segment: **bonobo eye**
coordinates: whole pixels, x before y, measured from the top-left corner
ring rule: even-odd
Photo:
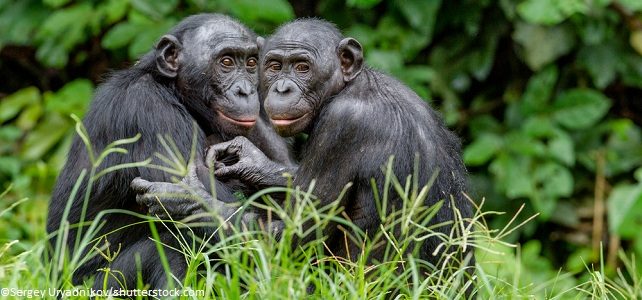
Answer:
[[[234,60],[233,62],[232,58],[225,56],[227,57],[223,57],[220,61],[220,64],[226,67],[230,67],[234,66]]]
[[[302,62],[295,64],[295,69],[297,72],[304,73],[309,71],[310,67],[307,63],[303,62]]]
[[[268,64],[268,69],[272,71],[279,71],[283,68],[282,67],[281,63],[274,61],[273,61]]]
[[[247,68],[251,68],[252,69],[256,67],[257,66],[257,62],[255,58],[251,58],[247,60],[246,65]]]

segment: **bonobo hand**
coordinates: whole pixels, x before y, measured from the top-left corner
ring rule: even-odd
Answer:
[[[163,219],[181,219],[188,216],[203,214],[206,212],[204,204],[210,206],[214,209],[224,205],[224,203],[212,198],[211,194],[206,190],[203,184],[199,179],[196,172],[196,167],[193,163],[188,166],[188,173],[179,183],[157,182],[150,182],[139,177],[134,179],[131,183],[131,189],[137,193],[136,200],[138,204],[148,207],[149,213]]]
[[[296,171],[296,167],[291,167],[272,161],[259,149],[245,137],[239,136],[230,141],[217,144],[210,146],[207,151],[206,162],[211,169],[213,163],[215,170],[214,175],[219,179],[234,178],[239,179],[245,183],[260,188],[271,186],[287,186],[287,179],[282,175],[287,172],[294,175]],[[236,161],[228,166],[225,161]]]
[[[251,211],[242,211],[239,205],[224,202],[213,198],[198,178],[196,167],[191,163],[188,167],[188,173],[180,183],[152,182],[136,177],[131,183],[131,187],[137,194],[136,199],[137,203],[148,207],[150,215],[155,215],[162,219],[170,219],[178,220],[190,217],[191,221],[210,224],[214,227],[222,226],[222,231],[229,235],[234,233],[235,229],[230,225],[238,220],[242,228],[246,228],[251,224],[258,222],[264,222],[266,231],[279,236],[283,229],[283,222],[275,218],[270,221],[259,221],[264,215]],[[206,206],[216,212],[217,218],[212,214],[207,213]]]

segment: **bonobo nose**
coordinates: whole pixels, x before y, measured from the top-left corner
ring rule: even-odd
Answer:
[[[289,80],[284,80],[283,79],[276,81],[274,85],[273,92],[275,92],[281,94],[286,94],[292,92],[295,88],[293,83]]]
[[[242,97],[251,95],[255,93],[256,91],[252,84],[249,82],[244,80],[244,81],[239,82],[235,83],[235,84],[232,89],[233,89],[234,95],[238,96],[242,96]]]

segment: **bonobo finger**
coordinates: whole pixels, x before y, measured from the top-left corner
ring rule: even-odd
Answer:
[[[206,153],[206,161],[208,162],[213,160],[217,157],[220,156],[225,153],[232,153],[232,154],[238,151],[238,147],[233,145],[237,144],[232,139],[231,141],[223,142],[212,145],[207,148]]]
[[[164,207],[157,203],[156,204],[149,206],[149,214],[154,215],[160,216],[166,214],[166,211]]]
[[[135,177],[130,184],[130,188],[135,192],[139,194],[147,193],[149,189],[152,185],[152,183],[139,177]]]
[[[237,165],[233,165],[231,166],[224,166],[220,168],[215,170],[214,174],[216,178],[222,178],[237,177],[240,171],[240,169]]]
[[[148,194],[139,194],[137,195],[136,196],[136,202],[140,205],[145,206],[149,206],[152,204],[152,200]]]

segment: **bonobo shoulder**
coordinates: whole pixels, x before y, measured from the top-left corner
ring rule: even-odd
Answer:
[[[349,95],[340,95],[327,104],[320,115],[319,120],[329,120],[338,121],[348,126],[357,126],[371,118],[376,114],[364,99],[362,99]]]

